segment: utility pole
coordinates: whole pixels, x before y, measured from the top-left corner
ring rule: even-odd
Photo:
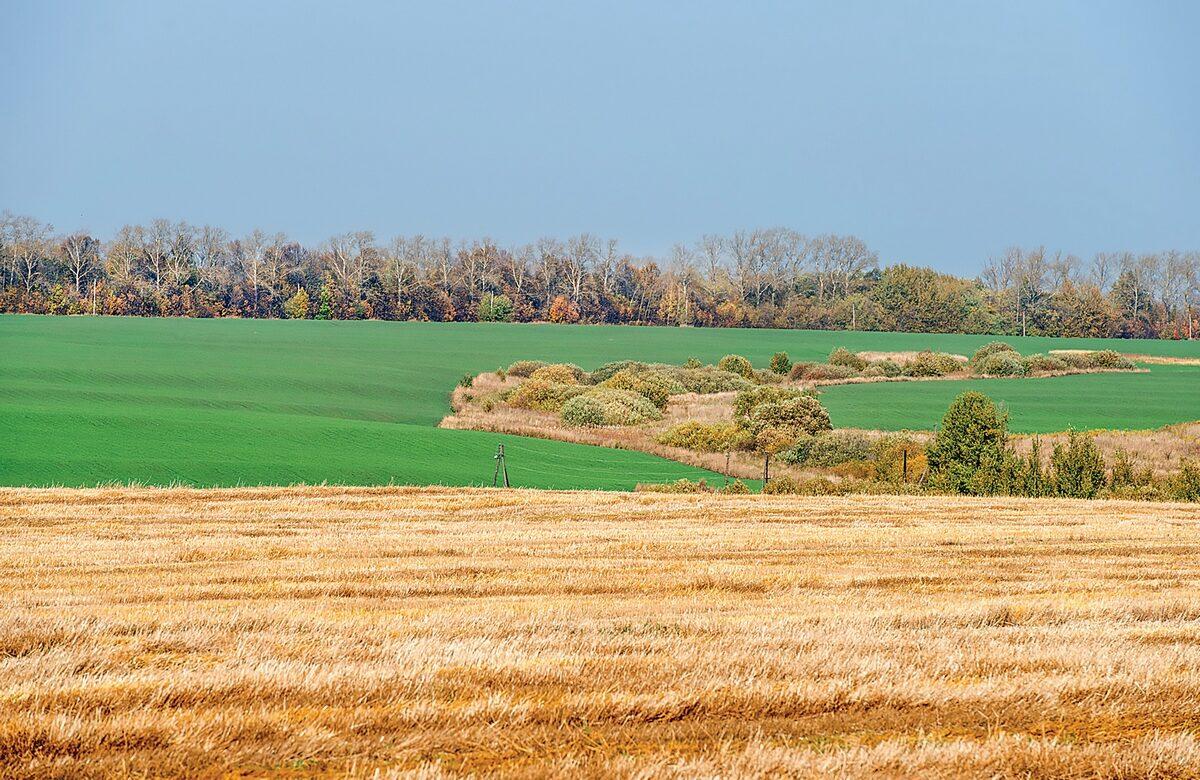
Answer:
[[[497,487],[501,474],[503,477],[503,487],[507,488],[510,487],[510,483],[505,461],[504,445],[502,443],[498,445],[497,453],[494,455],[495,467],[493,479],[493,487]]]

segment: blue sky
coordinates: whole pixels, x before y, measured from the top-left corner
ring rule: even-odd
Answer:
[[[257,226],[312,242],[345,230],[493,238],[506,244],[583,231],[619,238],[630,252],[665,253],[672,243],[744,227],[785,225],[806,233],[849,232],[868,240],[886,262],[909,261],[969,273],[1010,244],[1045,245],[1087,255],[1100,249],[1200,249],[1200,3],[1002,2],[655,3],[19,2],[0,0],[0,90],[0,207],[50,220],[60,229],[88,228],[107,237],[124,223],[166,216],[243,231]]]

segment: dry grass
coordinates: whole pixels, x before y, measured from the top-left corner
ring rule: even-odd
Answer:
[[[1141,431],[1097,431],[1092,433],[1097,445],[1107,461],[1111,465],[1118,450],[1125,450],[1139,469],[1148,468],[1161,477],[1176,473],[1186,460],[1200,460],[1200,421],[1166,426],[1158,429]],[[1066,444],[1068,433],[1039,434],[1042,446],[1043,462],[1048,464],[1052,449],[1055,444]],[[1013,437],[1015,449],[1022,454],[1028,454],[1034,436],[1023,434]]]
[[[288,775],[763,776],[1194,777],[1200,762],[1200,513],[1194,505],[904,497],[794,498],[386,488],[300,488],[219,490],[0,490],[0,777]]]
[[[1141,364],[1170,365],[1200,365],[1200,358],[1182,357],[1128,353],[1120,353],[1124,357]],[[1048,355],[1089,354],[1094,350],[1078,349],[1056,349],[1048,351]]]

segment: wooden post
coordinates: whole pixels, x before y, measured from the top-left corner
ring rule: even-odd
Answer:
[[[905,447],[902,451],[902,482],[907,482],[907,463],[908,457],[907,448]]]
[[[770,475],[769,469],[770,461],[770,453],[766,453],[764,457],[764,461],[763,482],[764,487],[769,483]]]

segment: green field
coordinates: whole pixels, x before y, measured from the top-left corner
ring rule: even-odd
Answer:
[[[587,368],[624,357],[678,363],[692,356],[711,362],[730,352],[745,354],[761,367],[773,352],[786,349],[794,359],[822,359],[835,347],[882,350],[936,349],[968,354],[991,338],[978,336],[597,326],[214,320],[0,316],[0,485],[87,485],[110,481],[210,485],[314,483],[490,483],[495,444],[506,442],[514,484],[542,487],[628,488],[639,482],[703,476],[706,472],[643,454],[433,427],[448,411],[447,395],[459,377],[528,358],[575,362]],[[1074,427],[1145,428],[1200,418],[1200,366],[1152,366],[1149,374],[1071,376],[1050,379],[878,384],[829,388],[822,397],[838,427],[932,428],[953,396],[967,387],[979,388],[1009,405],[1014,431],[1048,431]],[[1114,348],[1128,352],[1200,358],[1200,342],[1005,339],[1026,354],[1056,348]]]

